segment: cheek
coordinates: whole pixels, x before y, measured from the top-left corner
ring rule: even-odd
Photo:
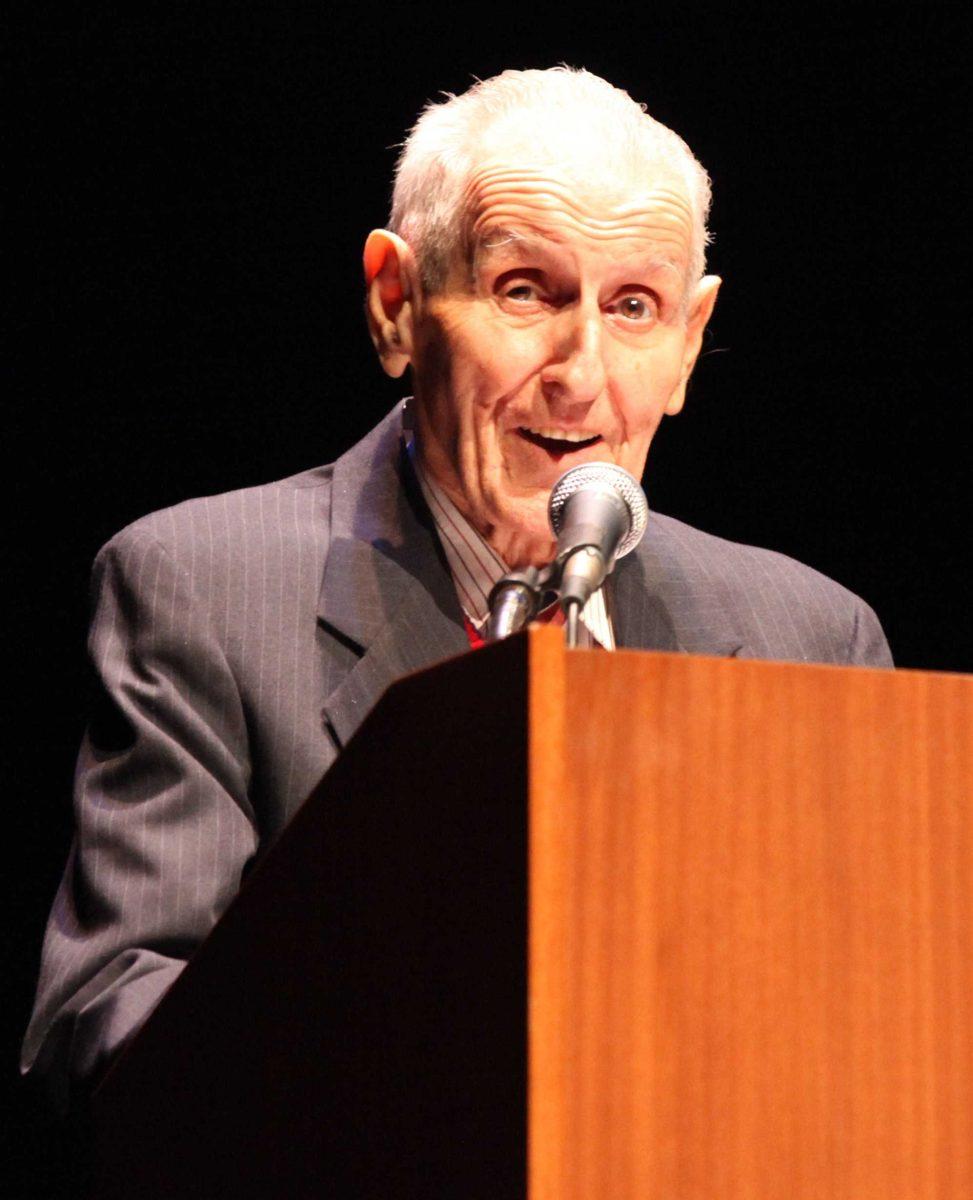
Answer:
[[[622,421],[626,441],[642,440],[653,433],[661,418],[665,403],[667,382],[656,377],[641,377],[622,381],[615,391],[614,400]]]
[[[486,330],[472,343],[457,347],[454,353],[454,379],[457,392],[467,400],[465,407],[472,408],[480,421],[486,421],[500,415],[505,405],[533,385],[545,361],[540,337],[525,335],[526,331]]]
[[[631,437],[651,435],[661,420],[667,403],[679,384],[681,376],[681,356],[679,346],[664,346],[657,351],[643,353],[620,364],[613,377],[614,400],[622,415],[627,434]]]

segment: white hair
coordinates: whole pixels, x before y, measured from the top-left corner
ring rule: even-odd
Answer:
[[[625,92],[586,70],[562,66],[544,70],[507,71],[476,84],[459,96],[447,93],[444,103],[429,102],[408,135],[397,162],[389,228],[410,244],[415,252],[424,286],[433,291],[443,286],[457,250],[468,250],[464,191],[486,147],[528,141],[532,155],[553,162],[562,161],[580,142],[594,140],[609,161],[623,167],[626,181],[662,166],[675,171],[684,184],[693,216],[693,233],[687,281],[693,285],[703,276],[711,191],[709,176],[680,137],[652,117]]]

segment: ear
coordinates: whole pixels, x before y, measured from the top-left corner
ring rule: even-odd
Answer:
[[[365,242],[363,260],[366,289],[366,316],[370,334],[384,370],[393,378],[400,377],[411,360],[413,344],[413,324],[416,304],[420,289],[417,265],[412,250],[402,238],[387,230],[373,230]]]
[[[681,374],[678,383],[666,405],[665,411],[667,415],[674,415],[681,411],[685,400],[686,388],[700,350],[704,331],[712,313],[722,281],[718,276],[706,276],[697,284],[686,323],[686,337]]]

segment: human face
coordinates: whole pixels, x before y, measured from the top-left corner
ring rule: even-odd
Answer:
[[[549,561],[553,548],[546,507],[552,485],[567,468],[594,460],[615,463],[639,478],[662,415],[678,411],[717,287],[706,303],[685,295],[693,224],[684,184],[665,170],[647,185],[608,189],[553,167],[541,169],[494,161],[477,169],[467,191],[471,252],[454,263],[445,287],[417,304],[412,352],[420,454],[426,468],[510,566]]]

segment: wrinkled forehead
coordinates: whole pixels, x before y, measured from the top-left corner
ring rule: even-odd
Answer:
[[[627,247],[651,248],[657,259],[669,262],[680,275],[688,271],[693,233],[693,215],[687,187],[679,172],[667,164],[642,162],[639,169],[621,168],[602,154],[576,155],[559,162],[539,162],[525,155],[512,154],[493,157],[476,165],[469,175],[463,195],[464,259],[472,269],[494,248],[518,237],[584,247],[609,256]]]

